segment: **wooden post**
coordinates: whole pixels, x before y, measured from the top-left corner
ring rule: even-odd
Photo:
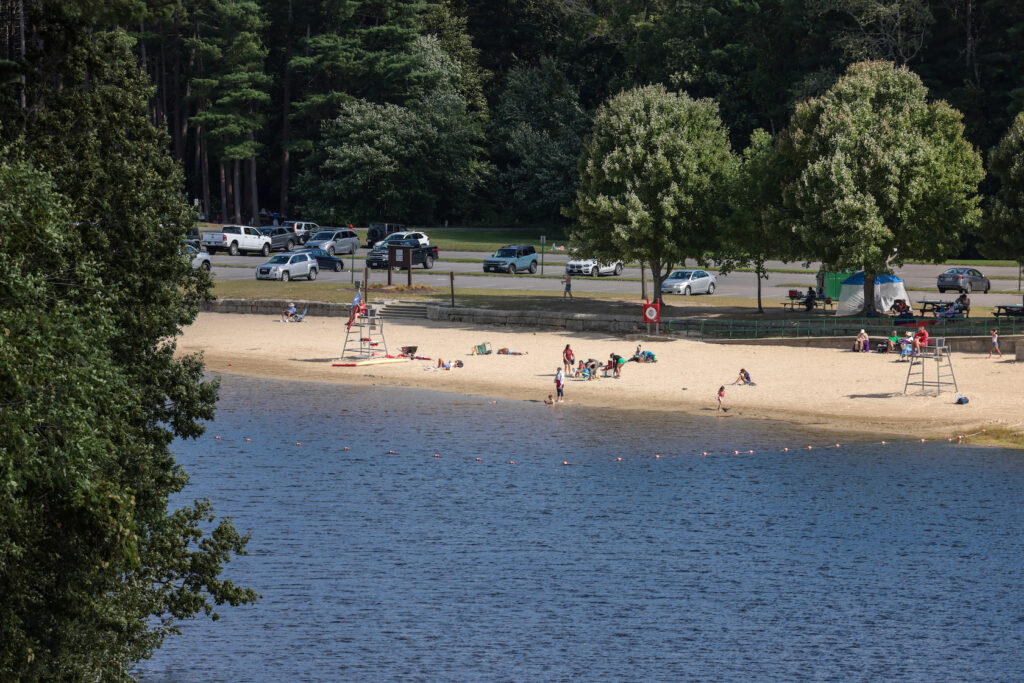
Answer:
[[[411,288],[413,283],[412,276],[412,261],[413,261],[411,248],[406,248],[404,254],[405,252],[405,257],[407,269],[407,285]]]
[[[451,302],[451,306],[454,310],[455,305],[454,292],[454,272],[450,270],[450,282]]]
[[[364,276],[363,293],[362,300],[364,305],[368,305],[369,283],[369,278],[370,270],[368,266],[364,266]]]

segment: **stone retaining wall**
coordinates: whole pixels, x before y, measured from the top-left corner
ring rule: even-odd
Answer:
[[[576,313],[532,311],[511,311],[443,306],[439,305],[427,305],[427,317],[432,320],[447,322],[453,322],[514,327],[533,327],[574,331],[597,331],[624,334],[638,334],[646,331],[645,326],[634,316],[622,316]]]
[[[219,299],[209,302],[202,302],[199,310],[207,312],[275,315],[279,316],[287,307],[289,302],[294,302],[299,313],[308,308],[307,315],[314,317],[349,317],[350,303],[333,303],[310,301],[305,301],[297,299],[266,299],[258,300],[236,299]],[[371,308],[375,303],[371,302]]]

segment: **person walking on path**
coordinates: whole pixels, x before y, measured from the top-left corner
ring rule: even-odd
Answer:
[[[718,391],[717,398],[717,407],[716,412],[728,411],[723,405],[725,394],[725,388],[723,384]]]
[[[573,372],[573,366],[575,361],[574,354],[571,348],[570,344],[566,344],[565,348],[562,355],[563,365],[566,374]]]
[[[564,376],[562,368],[557,368],[554,381],[555,383],[557,398],[557,402],[563,402],[564,396]]]
[[[564,277],[561,281],[564,285],[563,300],[567,297],[571,300],[573,300],[573,297],[571,289],[571,276],[567,271]]]
[[[987,358],[991,358],[993,352],[997,353],[1000,358],[1003,356],[999,348],[998,337],[998,329],[991,329],[991,347]]]

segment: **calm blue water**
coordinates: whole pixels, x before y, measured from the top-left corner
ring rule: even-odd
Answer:
[[[195,620],[140,668],[146,681],[388,680],[525,681],[580,680],[1021,680],[1024,676],[1024,454],[937,443],[852,443],[825,449],[828,439],[785,426],[670,415],[649,415],[469,398],[414,391],[367,389],[225,377],[217,420],[200,441],[176,443],[176,455],[193,477],[184,499],[208,497],[243,530],[251,530],[250,554],[228,565],[229,576],[264,595],[256,606],[221,609],[221,621]]]

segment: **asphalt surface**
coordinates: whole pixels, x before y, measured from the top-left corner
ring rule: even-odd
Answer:
[[[564,252],[544,254],[544,276],[524,274],[483,274],[481,261],[487,254],[480,252],[445,252],[431,271],[419,267],[413,268],[413,282],[441,288],[449,287],[449,273],[454,271],[456,287],[467,288],[560,292],[563,287],[559,279],[568,258]],[[801,263],[785,263],[773,261],[768,263],[768,268],[800,269],[804,272],[770,272],[768,279],[762,281],[762,297],[766,300],[780,300],[786,298],[790,289],[807,287],[814,284],[819,264],[813,263],[804,271]],[[970,295],[975,306],[990,306],[1022,303],[1022,294],[1017,291],[1017,267],[992,267],[980,270],[991,279],[992,290],[1012,290],[1009,294],[975,292]],[[950,266],[909,264],[895,272],[903,279],[913,302],[923,298],[955,299],[955,293],[940,295],[935,285],[937,276]],[[627,267],[619,278],[607,277],[573,277],[573,292],[590,292],[640,294],[640,269]],[[266,261],[261,255],[241,255],[233,257],[223,253],[212,255],[214,278],[228,280],[255,279],[255,268]],[[756,298],[756,276],[748,272],[735,272],[727,275],[719,275],[715,297]],[[345,271],[338,273],[322,269],[318,274],[318,280],[341,283],[351,283],[351,256],[345,256]],[[369,252],[364,248],[359,251],[355,260],[355,279],[363,280],[365,263],[360,257]],[[385,271],[371,270],[370,282],[386,282],[387,275]],[[407,281],[405,272],[393,271],[393,282],[400,283]],[[476,262],[446,261],[445,259],[474,259]],[[649,290],[653,285],[647,272]],[[992,279],[995,275],[1012,279]],[[682,295],[665,295],[674,298]]]

